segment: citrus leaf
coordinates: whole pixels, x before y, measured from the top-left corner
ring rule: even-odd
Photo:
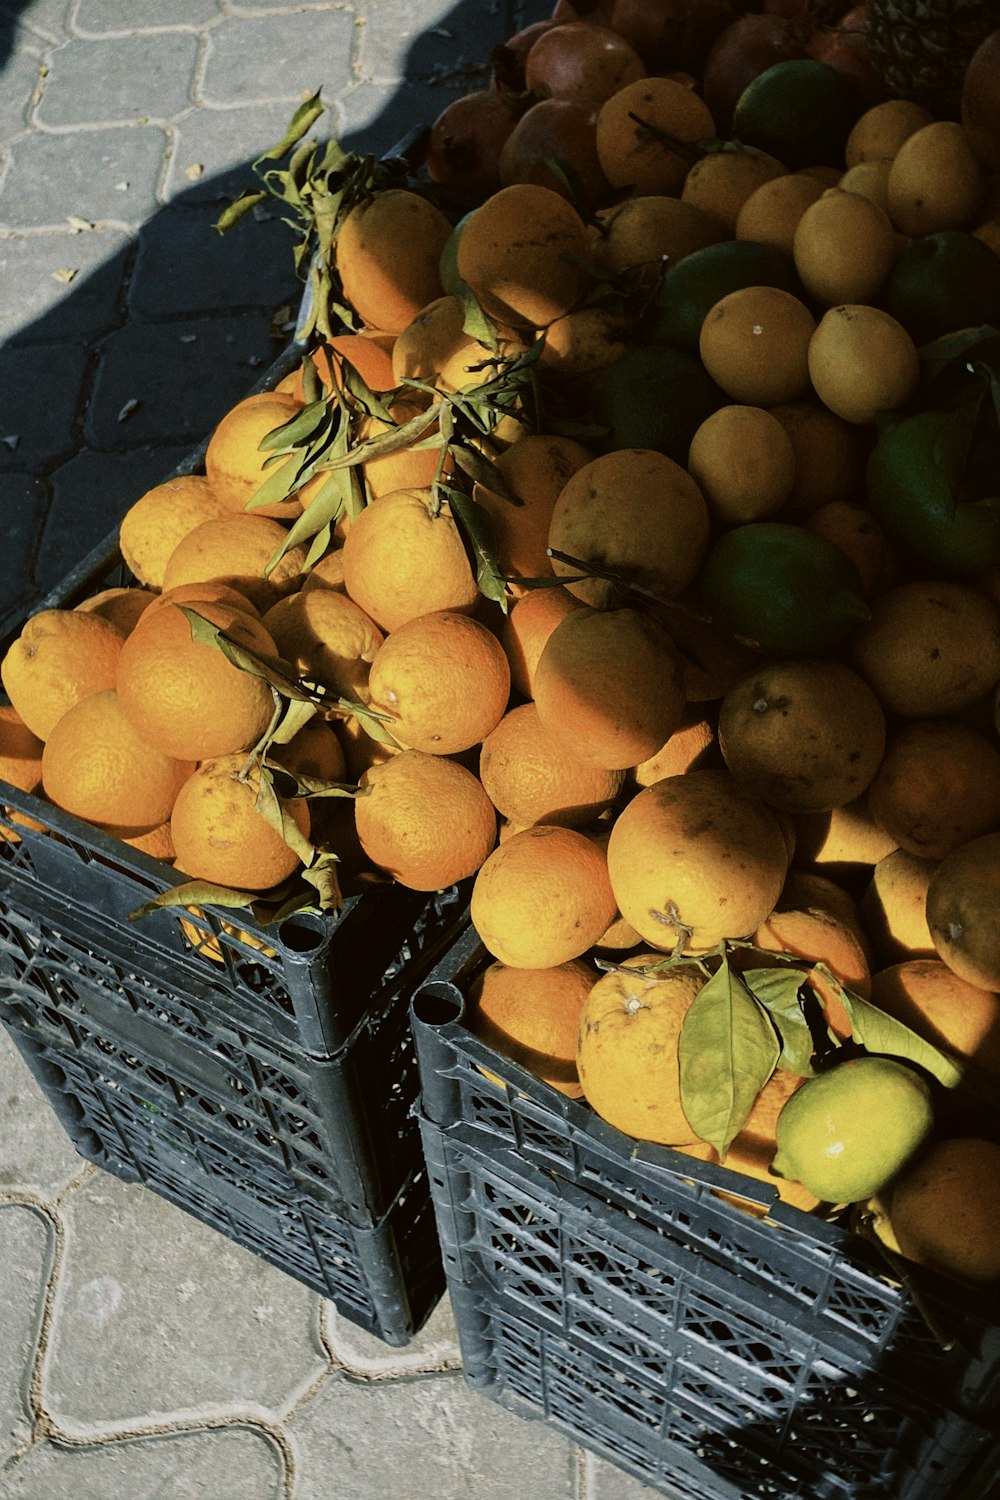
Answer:
[[[471,547],[476,562],[478,587],[484,596],[499,603],[506,614],[509,605],[509,600],[503,576],[499,568],[495,528],[492,518],[487,510],[462,492],[450,486],[442,485],[441,490],[445,495],[457,524]]]
[[[800,992],[806,977],[800,970],[765,967],[744,970],[741,977],[748,990],[767,1012],[779,1036],[781,1049],[776,1066],[801,1077],[812,1076],[815,1070],[811,1061],[815,1048],[812,1033],[804,1012]]]
[[[254,166],[268,160],[278,160],[298,143],[324,111],[326,106],[321,102],[321,90],[317,90],[295,110],[280,141],[256,159]]]
[[[276,460],[284,460],[271,472],[246,503],[244,509],[249,512],[268,506],[280,504],[289,499],[306,482],[308,462],[304,455],[301,457],[294,455],[273,455]]]
[[[499,345],[497,329],[482,308],[471,289],[463,281],[459,294],[463,309],[463,332],[469,337],[493,352],[498,351]]]
[[[438,422],[439,414],[436,409],[419,414],[400,425],[354,446],[348,451],[333,458],[326,459],[316,465],[318,471],[331,471],[364,463],[370,459],[405,450],[411,447]],[[433,442],[427,446],[434,446]]]
[[[815,968],[834,989],[846,1012],[851,1023],[853,1039],[871,1053],[894,1056],[916,1064],[934,1077],[946,1088],[954,1088],[962,1081],[963,1070],[955,1059],[920,1037],[904,1024],[844,986],[824,963],[817,963]]]
[[[499,469],[476,448],[463,442],[450,443],[449,452],[457,466],[474,481],[512,505],[523,507],[524,502],[509,489]]]
[[[387,725],[396,721],[388,716],[380,713],[357,701],[342,697],[337,700],[339,707],[357,719],[361,726],[373,740],[396,749],[405,748],[394,739]]]
[[[725,961],[699,991],[686,1014],[680,1033],[678,1049],[681,1105],[694,1133],[714,1147],[723,1161],[734,1138],[743,1126],[760,1091],[773,1072],[782,1048],[766,1011]]]
[[[342,359],[341,364],[341,378],[344,388],[367,415],[377,418],[391,424],[394,420],[390,409],[380,395],[371,390],[359,372],[348,359]]]
[[[322,911],[340,912],[344,903],[339,883],[338,860],[337,856],[331,852],[325,852],[316,857],[310,866],[302,871],[303,878],[317,890],[319,897],[318,905]]]
[[[305,725],[313,720],[317,712],[317,705],[309,700],[296,699],[287,702],[279,720],[271,734],[269,744],[287,745]]]
[[[128,921],[138,921],[153,911],[178,906],[202,906],[209,905],[230,908],[249,908],[257,898],[257,894],[226,887],[202,880],[190,880],[162,892],[128,914]]]
[[[226,207],[215,222],[214,227],[220,235],[224,235],[256,207],[267,199],[268,193],[264,190],[255,190],[249,189],[244,191]]]
[[[258,445],[258,452],[282,452],[302,445],[330,420],[330,406],[326,399],[320,398],[305,406],[290,419],[265,435]]]
[[[281,695],[288,698],[315,702],[315,694],[308,692],[292,674],[288,663],[279,658],[266,657],[240,645],[227,636],[223,629],[198,614],[188,606],[179,605],[191,626],[192,640],[219,650],[237,667],[262,678]]]
[[[262,765],[255,804],[255,810],[299,858],[307,866],[315,856],[315,848],[296,823],[284,799],[279,796],[274,786],[272,769]]]

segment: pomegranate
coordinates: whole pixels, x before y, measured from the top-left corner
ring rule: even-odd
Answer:
[[[724,136],[730,133],[735,106],[745,87],[762,72],[778,62],[807,56],[796,20],[763,13],[746,13],[728,26],[717,39],[707,57],[702,79],[702,94],[712,114],[720,135]]]
[[[541,97],[565,98],[594,110],[626,84],[645,76],[646,71],[638,54],[630,44],[608,28],[581,21],[563,24],[543,33],[529,50],[525,66],[525,79],[528,89]]]
[[[519,182],[528,182],[548,187],[573,201],[578,209],[588,212],[613,191],[601,169],[597,153],[594,114],[584,106],[568,100],[543,99],[528,109],[508,136],[500,155],[500,178],[504,186]]]
[[[868,108],[889,98],[889,91],[872,67],[868,59],[866,40],[867,30],[867,4],[862,3],[852,8],[833,26],[820,27],[811,34],[805,44],[808,55],[815,60],[830,65],[850,81]]]
[[[500,189],[499,160],[503,145],[517,122],[518,112],[505,92],[494,89],[485,89],[470,93],[448,104],[432,125],[428,144],[426,162],[428,174],[432,181],[470,198],[483,199]]]

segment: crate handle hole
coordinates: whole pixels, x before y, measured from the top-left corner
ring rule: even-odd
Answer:
[[[301,954],[306,957],[314,955],[325,943],[328,933],[328,922],[322,915],[301,912],[287,918],[280,924],[279,933],[281,941],[292,953]]]
[[[412,1001],[412,1012],[415,1019],[429,1026],[442,1026],[459,1020],[464,1009],[464,1001],[460,991],[454,984],[443,981],[430,981],[418,990]]]

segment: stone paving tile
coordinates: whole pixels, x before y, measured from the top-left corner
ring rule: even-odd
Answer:
[[[348,1372],[359,1377],[375,1378],[460,1367],[461,1360],[450,1299],[445,1294],[419,1333],[405,1348],[389,1348],[385,1343],[341,1317],[331,1303],[325,1304],[329,1315],[327,1341],[332,1352]]]
[[[86,421],[87,442],[100,450],[164,441],[197,443],[208,434],[224,413],[249,389],[275,357],[276,351],[260,314],[245,313],[215,318],[197,318],[156,324],[133,321],[112,335],[104,346]],[[123,422],[118,419],[129,402],[140,401]]]
[[[119,524],[125,510],[149,488],[167,478],[190,451],[188,444],[169,447],[143,447],[124,454],[83,451],[54,473],[51,479],[53,500],[47,525],[42,533],[34,574],[39,592],[53,590],[83,557]]]
[[[37,472],[73,452],[72,427],[80,403],[87,361],[86,349],[73,345],[34,345],[0,349],[0,439],[0,471]],[[7,439],[19,438],[15,448]]]
[[[571,1444],[540,1424],[520,1419],[466,1386],[458,1373],[397,1382],[357,1382],[335,1375],[284,1425],[295,1446],[298,1477],[294,1500],[372,1500],[395,1496],[413,1500],[505,1500],[571,1500],[574,1490],[575,1453]]]
[[[174,144],[169,158],[163,192],[166,202],[183,195],[184,202],[228,202],[245,188],[257,184],[251,170],[251,162],[281,139],[295,107],[293,100],[271,104],[253,104],[222,109],[196,110],[173,125]],[[316,126],[317,135],[330,134],[327,114]],[[200,176],[188,176],[189,169],[202,168]]]
[[[486,74],[490,47],[508,37],[508,11],[506,5],[485,5],[479,0],[461,0],[457,5],[447,0],[426,0],[418,12],[399,12],[384,6],[372,8],[360,33],[358,71],[361,77],[379,79],[452,78],[470,72]]]
[[[29,474],[0,475],[0,513],[4,518],[4,559],[8,582],[0,601],[0,639],[4,639],[26,611],[37,592],[34,576],[34,565],[38,538],[44,526],[50,503],[50,491],[45,482]],[[8,1168],[0,1168],[0,1182]],[[0,1077],[3,1073],[3,1063],[0,1062]]]
[[[58,1289],[52,1344],[43,1379],[44,1404],[62,1427],[155,1418],[205,1408],[273,1408],[326,1367],[314,1335],[314,1295],[288,1276],[149,1191],[100,1172],[74,1193],[65,1208],[66,1257]],[[101,1358],[94,1362],[95,1340],[99,1341]]]
[[[84,1164],[6,1031],[0,1027],[0,1140],[3,1154],[0,1160],[0,1189],[21,1189],[46,1197],[54,1194],[80,1172]]]
[[[168,147],[168,136],[159,126],[117,126],[87,133],[86,140],[76,135],[37,133],[23,137],[10,148],[8,165],[0,189],[0,229],[65,228],[68,214],[90,221],[135,226],[149,218],[158,208],[157,190]]]
[[[277,307],[302,295],[293,262],[294,234],[278,217],[243,222],[223,237],[214,229],[215,212],[205,212],[205,206],[177,206],[163,209],[138,235],[138,253],[128,299],[130,312],[142,318],[167,318],[196,313],[219,314],[247,308]]]
[[[460,90],[423,83],[392,86],[363,82],[342,95],[338,103],[340,122],[338,134],[343,144],[350,149],[380,154],[388,152],[417,128],[432,124],[447,103],[458,96]]]
[[[38,1337],[45,1287],[50,1265],[52,1231],[43,1216],[30,1208],[0,1203],[0,1466],[25,1444],[31,1433],[31,1413],[28,1401],[28,1385]]]
[[[73,30],[81,36],[89,38],[103,38],[117,34],[178,27],[197,29],[219,17],[222,12],[217,0],[76,0],[73,16]]]
[[[0,146],[25,129],[34,93],[39,81],[39,70],[42,64],[44,43],[39,39],[31,44],[22,45],[3,66],[0,94]]]
[[[0,19],[16,21],[22,30],[50,41],[59,41],[65,36],[73,0],[31,0],[26,6],[23,0],[0,0]]]
[[[345,9],[331,9],[226,19],[206,35],[206,57],[198,93],[199,100],[212,107],[287,99],[293,105],[321,86],[332,94],[347,86],[351,80],[350,59],[355,30],[353,14]]]
[[[4,287],[4,307],[0,315],[0,336],[9,342],[18,339],[39,342],[73,340],[91,342],[112,327],[117,317],[125,268],[125,254],[131,239],[121,231],[107,229],[76,233],[67,231],[19,237],[0,237],[0,274]],[[71,268],[76,274],[71,282],[64,283],[57,274]]]
[[[127,1500],[237,1500],[284,1500],[281,1458],[276,1446],[264,1435],[248,1429],[193,1432],[79,1448],[57,1447],[45,1442],[38,1445],[3,1477],[3,1500]]]
[[[191,93],[199,47],[197,38],[189,34],[164,32],[122,37],[101,41],[73,40],[52,53],[50,71],[35,117],[42,126],[52,129],[90,125],[168,120],[192,103]]]

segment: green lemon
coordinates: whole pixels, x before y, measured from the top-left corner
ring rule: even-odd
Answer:
[[[807,1080],[783,1105],[775,1125],[777,1150],[770,1169],[777,1176],[798,1181],[821,1200],[834,1204],[859,1202],[879,1193],[900,1171],[931,1132],[934,1120],[930,1089],[920,1074],[905,1064],[890,1058],[866,1056],[851,1059]]]
[[[739,97],[734,111],[732,134],[738,140],[766,151],[792,169],[817,165],[844,166],[846,142],[853,127],[868,106],[847,78],[829,65],[807,58],[783,60],[770,66],[750,82]]]
[[[741,640],[767,652],[794,655],[819,653],[843,640],[853,627],[870,617],[855,566],[841,549],[825,538],[791,523],[760,521],[732,528],[717,539],[704,562],[700,579],[701,594],[715,621]]]
[[[919,346],[951,332],[1000,320],[1000,257],[984,241],[967,232],[955,228],[912,239],[890,272],[884,293],[886,310],[904,326]]]
[[[711,308],[729,293],[751,286],[773,286],[800,296],[802,289],[791,258],[775,247],[750,240],[727,240],[697,250],[685,256],[667,271],[653,301],[645,331],[646,337],[653,343],[671,344],[697,353],[702,323]]]
[[[695,431],[726,399],[707,373],[699,359],[684,351],[667,346],[640,345],[632,348],[592,378],[591,393],[593,421],[608,430],[599,442],[606,451],[630,448],[657,450],[685,466]]]

